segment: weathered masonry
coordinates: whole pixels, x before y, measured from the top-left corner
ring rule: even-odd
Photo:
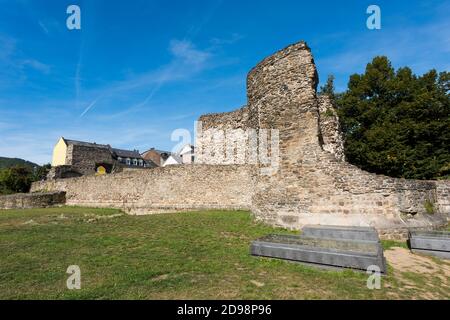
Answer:
[[[55,191],[57,192],[39,193],[21,193],[9,195],[4,195],[0,196],[0,209],[17,209],[40,208],[51,207],[53,206],[64,205],[66,201],[65,196],[65,192]]]
[[[203,209],[251,209],[251,189],[254,184],[253,168],[246,166],[220,166],[198,165],[185,165],[183,166],[175,166],[161,167],[150,170],[125,170],[121,173],[99,176],[83,176],[78,178],[58,179],[44,181],[33,184],[32,191],[45,190],[61,190],[66,191],[67,205],[120,208],[131,214],[143,214],[169,211]]]
[[[139,173],[127,172],[105,177],[86,177],[37,183],[32,190],[66,190],[69,204],[88,205],[111,205],[124,208],[130,211],[149,212],[162,210],[205,208],[237,208],[250,209],[258,219],[274,225],[297,229],[307,224],[362,226],[372,226],[379,230],[381,237],[406,236],[408,229],[431,229],[446,224],[450,213],[450,183],[446,181],[424,181],[397,179],[369,173],[345,162],[342,139],[336,113],[329,99],[317,95],[318,76],[311,51],[303,41],[292,45],[265,59],[250,71],[247,80],[247,106],[233,112],[200,116],[201,126],[197,135],[196,164],[177,168],[160,168],[153,172]],[[276,170],[264,171],[268,164],[248,162],[246,153],[238,157],[240,165],[230,163],[223,153],[238,152],[238,146],[257,139],[256,144],[261,150],[261,132],[276,130],[267,135],[276,137],[276,143],[268,148],[270,156],[276,154]],[[225,138],[215,139],[210,135],[214,128],[225,131]]]

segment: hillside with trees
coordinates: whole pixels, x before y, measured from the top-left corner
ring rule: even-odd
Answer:
[[[0,194],[10,194],[15,193],[28,192],[31,186],[31,183],[35,181],[39,181],[45,178],[51,166],[50,164],[40,166],[34,163],[18,158],[10,158],[0,157]]]
[[[23,159],[18,158],[14,158],[0,157],[0,169],[9,168],[16,166],[23,166],[32,169],[36,167],[41,167],[37,164]]]

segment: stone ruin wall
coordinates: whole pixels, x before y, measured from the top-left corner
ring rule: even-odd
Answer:
[[[344,138],[340,127],[339,118],[337,112],[332,103],[331,99],[327,96],[318,96],[319,118],[319,142],[321,145],[323,150],[328,152],[334,155],[337,160],[341,161],[345,161]]]
[[[377,228],[382,238],[405,237],[408,229],[432,229],[446,224],[450,211],[450,183],[446,181],[423,181],[398,179],[366,172],[344,161],[342,137],[338,130],[339,121],[330,100],[326,97],[318,97],[316,90],[318,82],[317,72],[310,50],[302,41],[284,49],[265,59],[250,71],[247,80],[248,105],[233,112],[200,116],[196,140],[196,160],[199,164],[158,168],[141,172],[125,172],[102,176],[86,176],[78,178],[53,180],[34,184],[32,190],[61,190],[67,192],[67,204],[74,205],[112,207],[120,208],[131,213],[142,213],[211,208],[251,210],[257,219],[273,225],[296,229],[308,224],[373,226]],[[259,152],[262,129],[277,130],[277,144],[268,148],[269,158],[278,164],[275,171],[264,171],[268,165],[249,158],[248,150],[242,155],[238,147],[242,143],[256,143]],[[236,155],[235,161],[246,164],[229,165],[229,153]],[[432,203],[432,213],[427,213],[425,203]],[[256,142],[248,136],[256,132]],[[220,130],[230,134],[221,136]],[[274,152],[275,147],[279,149],[279,153]]]
[[[65,204],[65,192],[57,191],[52,192],[42,193],[22,193],[7,195],[0,196],[0,209],[21,209],[38,208],[42,208],[56,206]]]
[[[249,160],[249,154],[247,149],[249,138],[247,130],[249,127],[250,112],[249,107],[245,106],[240,109],[230,112],[222,113],[218,113],[201,116],[197,125],[196,140],[196,150],[195,154],[196,158],[195,162],[200,163],[213,165],[234,164],[254,164]]]
[[[275,225],[299,230],[304,224],[324,224],[364,226],[371,225],[376,227],[384,238],[394,235],[405,236],[407,229],[425,229],[446,225],[449,211],[448,203],[449,182],[423,181],[398,179],[369,173],[345,162],[343,138],[339,130],[339,120],[329,98],[317,96],[318,76],[310,49],[302,42],[286,48],[265,59],[249,73],[247,81],[248,104],[245,108],[231,113],[208,115],[201,117],[203,133],[205,128],[244,127],[257,129],[279,129],[279,170],[271,175],[257,174],[257,181],[252,198],[252,210],[256,218]],[[216,142],[199,134],[196,141],[202,145],[202,160],[206,163],[219,163],[208,149],[217,150]],[[426,202],[433,203],[433,214],[427,213]]]
[[[439,212],[446,213],[450,218],[450,183],[447,181],[436,181],[436,189],[437,205],[437,209]]]
[[[149,170],[125,170],[121,173],[99,176],[84,176],[77,178],[50,180],[34,183],[31,191],[49,191],[58,190],[65,191],[68,205],[95,207],[106,207],[119,208],[131,214],[153,213],[169,211],[207,209],[242,209],[249,210],[251,206],[251,189],[253,185],[253,168],[246,166],[220,166],[198,165],[184,165],[182,166],[171,166]]]

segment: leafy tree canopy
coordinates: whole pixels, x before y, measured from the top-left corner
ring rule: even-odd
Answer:
[[[335,92],[334,81],[335,77],[333,75],[329,75],[327,79],[327,81],[324,85],[320,87],[319,94],[324,94],[329,96],[330,98],[335,99]]]
[[[0,171],[0,187],[1,193],[8,194],[10,193],[27,192],[29,191],[32,181],[31,177],[32,173],[28,167],[22,166],[18,166],[9,168]]]
[[[441,179],[450,177],[450,73],[431,70],[421,76],[415,75],[410,68],[406,67],[395,70],[386,56],[377,56],[367,66],[364,74],[355,74],[350,77],[347,91],[339,94],[332,94],[336,103],[346,143],[345,150],[348,161],[368,171],[395,177],[422,179]],[[333,88],[333,78],[330,78],[322,91],[326,92]]]
[[[29,166],[19,165],[4,169],[0,169],[0,194],[25,193],[29,191],[31,186],[31,182],[38,181],[45,179],[48,172],[52,165],[48,164],[41,167],[36,167],[32,169]]]

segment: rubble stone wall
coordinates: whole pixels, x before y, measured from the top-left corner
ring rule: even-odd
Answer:
[[[251,201],[251,190],[253,186],[253,168],[248,166],[220,166],[198,165],[185,165],[181,166],[171,166],[149,170],[126,170],[120,173],[100,176],[84,176],[77,178],[49,180],[32,184],[32,191],[45,190],[57,190],[66,191],[67,205],[73,205],[95,207],[107,207],[120,208],[127,212],[135,214],[194,209],[250,209]]]
[[[319,117],[319,129],[320,133],[319,140],[324,151],[326,151],[334,155],[337,160],[341,161],[345,161],[344,140],[343,135],[340,128],[339,118],[330,98],[323,95],[318,97]]]
[[[63,205],[65,202],[65,192],[57,191],[52,192],[28,193],[26,194],[22,193],[9,195],[0,196],[0,209],[19,209],[40,208],[49,207],[59,205]]]
[[[82,174],[91,174],[95,173],[97,163],[101,163],[113,165],[113,160],[111,154],[109,150],[105,148],[96,148],[84,146],[76,145],[69,145],[67,149],[66,159],[66,163],[72,166],[72,170],[73,170]]]

